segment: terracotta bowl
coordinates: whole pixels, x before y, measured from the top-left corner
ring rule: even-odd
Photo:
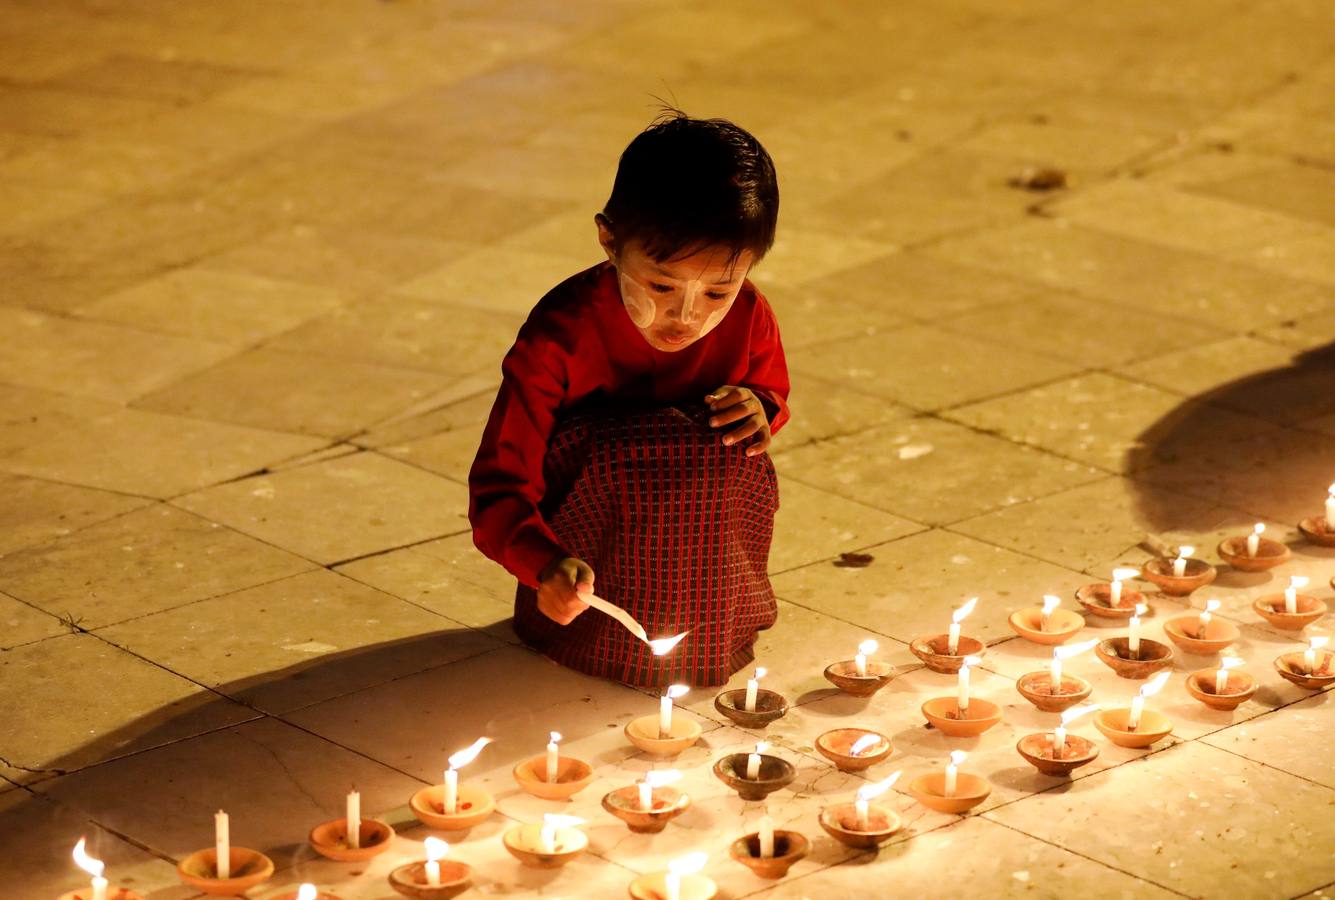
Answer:
[[[309,843],[320,855],[333,860],[346,862],[367,860],[388,849],[395,833],[392,827],[381,821],[373,819],[362,819],[359,830],[359,847],[355,849],[347,845],[347,819],[341,818],[327,822],[313,828],[309,835]]]
[[[1307,517],[1300,521],[1298,525],[1299,530],[1306,540],[1321,546],[1335,547],[1335,530],[1330,529],[1326,524],[1324,516]]]
[[[866,666],[867,675],[858,675],[854,659],[832,663],[824,669],[824,677],[842,691],[853,696],[866,697],[873,695],[893,679],[896,668],[888,662],[877,660],[868,660]]]
[[[1312,689],[1320,689],[1335,683],[1335,655],[1327,651],[1318,652],[1317,657],[1316,674],[1308,674],[1305,665],[1305,650],[1283,654],[1275,659],[1274,665],[1278,673],[1287,680],[1301,687]]]
[[[1221,541],[1217,548],[1217,553],[1223,561],[1235,569],[1246,572],[1257,572],[1269,570],[1286,562],[1291,558],[1291,552],[1288,546],[1280,542],[1262,537],[1259,541],[1256,556],[1247,556],[1247,536],[1234,536]]]
[[[588,845],[588,837],[577,828],[568,827],[556,829],[553,850],[549,852],[541,848],[541,833],[543,826],[538,823],[516,825],[503,833],[503,843],[508,852],[527,867],[546,869],[560,868],[583,853]]]
[[[752,833],[737,839],[730,845],[729,852],[732,859],[746,866],[760,878],[775,879],[784,877],[791,866],[807,855],[810,842],[799,832],[776,829],[774,833],[774,855],[770,857],[760,857],[760,839],[758,833]]]
[[[268,900],[300,900],[300,891],[291,891],[268,898]],[[340,896],[328,892],[320,891],[315,895],[315,900],[341,900]]]
[[[889,738],[878,732],[860,728],[840,728],[827,731],[817,737],[815,747],[821,754],[835,764],[840,771],[849,772],[862,771],[888,757],[894,751]],[[873,735],[879,740],[869,748],[855,757],[850,752],[854,743],[868,735]]]
[[[665,737],[659,737],[659,716],[655,714],[644,716],[633,720],[625,726],[624,733],[630,743],[644,752],[658,756],[674,756],[694,745],[702,734],[701,725],[691,717],[673,712],[670,734]]]
[[[663,831],[669,821],[689,809],[691,801],[689,796],[669,786],[654,787],[651,796],[651,809],[646,811],[639,808],[639,786],[631,785],[607,793],[602,799],[602,807],[608,812],[625,822],[631,831],[637,833],[657,833]]]
[[[989,701],[971,697],[964,717],[960,717],[957,696],[936,697],[922,704],[921,711],[930,725],[951,737],[974,737],[980,735],[994,726],[1001,720],[1001,709],[999,705]]]
[[[1021,738],[1016,747],[1020,755],[1043,774],[1060,777],[1068,776],[1073,770],[1094,760],[1100,754],[1097,746],[1091,741],[1077,735],[1067,735],[1062,755],[1059,759],[1053,756],[1054,733],[1032,733]]]
[[[1051,675],[1049,671],[1035,671],[1023,675],[1017,682],[1016,686],[1019,693],[1041,711],[1048,712],[1060,712],[1079,704],[1092,693],[1092,685],[1085,679],[1063,672],[1061,682],[1061,693],[1053,694],[1051,690]]]
[[[785,787],[795,779],[796,769],[792,764],[778,757],[762,753],[758,780],[752,780],[745,777],[749,753],[734,753],[718,758],[713,767],[713,772],[719,779],[737,792],[741,799],[751,801],[762,800],[771,793]]]
[[[426,865],[424,861],[413,862],[397,867],[389,873],[388,880],[391,886],[397,893],[418,900],[447,900],[466,891],[472,886],[473,870],[468,864],[450,860],[440,860],[441,886],[428,886],[425,869]]]
[[[639,876],[632,881],[628,887],[629,895],[634,900],[665,900],[668,896],[665,880],[667,872],[657,872]],[[678,900],[710,900],[717,894],[717,887],[711,879],[698,873],[693,873],[680,877]]]
[[[1114,619],[1129,619],[1134,613],[1136,605],[1146,603],[1145,595],[1141,592],[1130,588],[1124,583],[1118,607],[1108,606],[1111,595],[1111,585],[1107,583],[1093,583],[1080,587],[1075,594],[1075,599],[1091,613],[1100,617]]]
[[[229,848],[230,878],[220,880],[216,876],[217,850],[212,847],[197,851],[184,858],[178,865],[178,876],[182,882],[203,893],[213,896],[237,896],[269,879],[274,873],[274,864],[270,858],[256,850],[234,846]]]
[[[1285,613],[1284,597],[1281,593],[1262,596],[1253,601],[1252,609],[1274,627],[1284,630],[1299,630],[1316,621],[1327,613],[1327,604],[1313,596],[1298,594],[1296,598],[1296,613]]]
[[[513,776],[517,784],[528,793],[543,799],[556,800],[568,799],[593,781],[593,770],[587,762],[571,757],[558,757],[556,782],[546,782],[546,755],[532,757],[516,765],[513,770]]]
[[[423,824],[435,829],[449,831],[461,831],[474,827],[487,819],[495,811],[495,801],[491,794],[480,788],[464,783],[457,788],[457,814],[444,814],[443,809],[444,785],[435,785],[420,789],[410,798],[409,805],[413,813]]]
[[[1121,747],[1134,748],[1146,748],[1171,733],[1172,723],[1165,714],[1146,708],[1142,712],[1138,728],[1134,732],[1127,729],[1130,711],[1127,707],[1104,710],[1096,713],[1094,720],[1095,727],[1113,743]]]
[[[945,780],[945,771],[935,771],[918,776],[909,783],[907,790],[921,804],[935,811],[953,814],[963,813],[983,802],[990,795],[991,785],[983,777],[963,772],[957,774],[956,792],[952,798],[944,796]]]
[[[1198,589],[1213,582],[1216,576],[1215,568],[1203,560],[1192,558],[1186,560],[1185,573],[1181,578],[1173,575],[1173,559],[1153,558],[1145,563],[1142,569],[1142,576],[1158,586],[1163,593],[1173,596],[1186,596]]]
[[[962,635],[958,640],[957,653],[952,655],[945,652],[948,648],[948,634],[940,634],[916,638],[910,645],[911,650],[932,671],[944,674],[953,674],[958,672],[965,658],[970,655],[981,656],[985,651],[985,645],[978,639]]]
[[[1145,679],[1160,669],[1172,665],[1172,650],[1167,644],[1141,637],[1139,659],[1129,659],[1129,640],[1126,636],[1102,640],[1095,648],[1096,656],[1121,677],[1131,679]]]
[[[731,721],[745,728],[762,729],[787,713],[788,707],[786,699],[777,692],[763,688],[758,690],[755,711],[748,711],[744,708],[746,691],[742,689],[723,691],[714,698],[714,707]]]
[[[117,886],[108,886],[106,896],[108,900],[143,900],[142,894]],[[86,887],[60,895],[59,900],[91,900],[93,895],[91,888]]]
[[[1011,627],[1019,636],[1036,644],[1051,646],[1063,643],[1079,632],[1085,625],[1084,618],[1072,610],[1056,609],[1050,614],[1048,631],[1040,629],[1042,616],[1040,607],[1030,607],[1013,612],[1008,620]]]
[[[1208,624],[1204,635],[1199,635],[1199,620],[1197,615],[1187,615],[1167,620],[1163,627],[1166,635],[1179,647],[1189,653],[1196,655],[1211,655],[1219,653],[1238,640],[1241,634],[1237,626],[1231,622],[1214,617]]]
[[[825,832],[847,846],[857,849],[874,849],[886,841],[902,828],[902,820],[893,810],[875,803],[868,803],[868,830],[859,830],[855,804],[847,803],[824,807],[820,810],[818,821]]]
[[[1226,691],[1222,694],[1216,692],[1216,668],[1207,668],[1195,672],[1188,676],[1186,687],[1191,696],[1213,710],[1232,711],[1255,694],[1257,687],[1255,679],[1245,672],[1233,670],[1227,673]]]

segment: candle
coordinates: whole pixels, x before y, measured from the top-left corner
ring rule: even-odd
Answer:
[[[1135,608],[1135,614],[1131,617],[1129,625],[1128,645],[1131,658],[1136,659],[1139,657],[1140,640],[1140,617],[1148,611],[1147,605],[1143,604],[1137,604]]]
[[[1123,588],[1123,582],[1138,575],[1140,570],[1132,568],[1114,568],[1107,605],[1112,608],[1120,607]]]
[[[864,677],[867,675],[867,656],[875,652],[878,648],[878,642],[871,639],[861,642],[854,660],[857,676]]]
[[[1050,686],[1052,694],[1059,694],[1061,690],[1062,678],[1062,662],[1090,649],[1097,644],[1098,640],[1090,640],[1076,644],[1054,647],[1050,670]]]
[[[347,846],[352,849],[359,848],[361,818],[360,813],[360,793],[354,789],[348,793],[346,800],[346,817],[345,821]]]
[[[870,801],[889,789],[899,777],[901,773],[897,771],[880,782],[862,785],[857,792],[854,806],[857,820],[857,830],[865,832],[870,830],[869,809]]]
[[[1309,639],[1309,646],[1304,653],[1304,661],[1307,674],[1311,675],[1316,673],[1316,651],[1327,643],[1329,639],[1327,636],[1311,636]]]
[[[439,860],[445,855],[449,848],[448,843],[432,835],[424,839],[424,845],[427,858],[425,870],[428,886],[437,887],[441,886],[440,864]]]
[[[978,597],[971,599],[952,613],[952,622],[949,628],[948,634],[947,655],[957,655],[961,621],[971,613],[976,605]]]
[[[1173,575],[1176,577],[1184,577],[1188,559],[1195,548],[1191,546],[1184,545],[1179,547],[1177,558],[1173,562]]]
[[[1266,526],[1262,523],[1255,523],[1252,534],[1248,535],[1246,542],[1247,556],[1254,557],[1257,555],[1259,548],[1260,535],[1265,531]]]
[[[585,823],[583,819],[567,815],[545,813],[540,831],[541,852],[550,854],[556,852],[556,839],[558,829],[576,826]]]
[[[1051,614],[1057,607],[1060,603],[1060,598],[1053,595],[1044,595],[1041,613],[1039,630],[1045,632],[1050,630],[1050,620]]]
[[[976,656],[966,656],[958,672],[958,693],[957,704],[960,714],[967,712],[969,701],[970,667],[981,662],[981,658]]]
[[[1207,601],[1205,608],[1200,612],[1198,619],[1197,638],[1202,639],[1206,637],[1208,627],[1212,617],[1212,613],[1221,607],[1221,601],[1215,599],[1211,599]]]
[[[215,814],[215,849],[216,853],[215,872],[217,879],[222,880],[230,879],[230,851],[229,818],[227,814],[221,810]]]
[[[91,876],[92,900],[107,900],[108,880],[101,876],[105,866],[103,862],[90,856],[86,852],[86,839],[82,836],[74,847],[72,856],[77,865]]]
[[[1325,502],[1325,517],[1327,530],[1335,531],[1335,484],[1331,484],[1328,490],[1329,495]]]
[[[647,772],[644,778],[638,785],[639,810],[644,811],[651,811],[653,807],[653,792],[655,788],[671,783],[681,778],[681,773],[676,770],[661,770]]]
[[[558,743],[562,738],[561,733],[553,731],[550,735],[550,739],[546,747],[546,761],[545,782],[550,783],[558,782],[559,760]]]
[[[1061,759],[1064,755],[1067,741],[1066,726],[1075,719],[1099,708],[1099,704],[1086,704],[1086,705],[1064,710],[1061,714],[1061,722],[1054,730],[1052,742],[1053,759]]]
[[[755,751],[748,756],[746,775],[747,780],[758,780],[760,776],[761,755],[770,745],[766,742],[758,742],[755,746]]]
[[[458,778],[456,769],[451,768],[444,771],[444,789],[442,805],[443,813],[448,815],[457,814],[457,790]]]
[[[659,734],[660,739],[671,737],[673,707],[673,701],[690,691],[686,685],[676,684],[668,687],[665,693],[660,699]]]
[[[638,783],[638,806],[641,811],[651,811],[653,803],[653,786],[648,780],[643,780]]]
[[[860,755],[868,750],[872,747],[880,743],[880,738],[877,734],[868,733],[857,739],[851,746],[848,754],[855,757]]]
[[[1293,614],[1297,612],[1297,591],[1307,585],[1310,580],[1307,576],[1290,576],[1290,585],[1284,591],[1284,605],[1286,613]]]
[[[945,776],[945,785],[943,793],[945,797],[954,797],[957,789],[957,778],[958,766],[962,764],[967,755],[964,751],[955,750],[950,753],[950,762],[946,765]]]
[[[489,737],[481,737],[467,748],[452,755],[448,759],[449,768],[445,773],[444,781],[443,814],[452,815],[458,812],[457,795],[457,770],[472,762],[486,745],[492,741]]]
[[[770,858],[774,856],[774,831],[773,822],[770,816],[767,814],[762,816],[759,826],[759,836],[760,852],[759,854],[761,858]]]
[[[1243,660],[1236,657],[1226,657],[1221,658],[1220,665],[1216,672],[1215,689],[1215,694],[1223,694],[1227,692],[1228,676],[1228,669],[1243,665]]]
[[[749,712],[755,712],[758,693],[758,681],[767,674],[767,669],[763,667],[757,667],[753,678],[747,680],[744,709]]]
[[[665,655],[673,649],[690,632],[684,632],[673,636],[651,640],[647,642],[653,655],[657,656],[661,656]]]
[[[1170,675],[1170,671],[1161,671],[1139,688],[1138,692],[1133,698],[1127,727],[1127,731],[1134,731],[1138,728],[1141,716],[1143,712],[1145,698],[1158,693],[1162,688]]]
[[[314,884],[310,883],[304,883],[299,886],[296,900],[318,900],[318,890]]]
[[[680,900],[681,892],[681,880],[683,876],[700,870],[704,865],[707,859],[707,853],[697,852],[668,863],[669,870],[665,876],[664,883],[665,891],[664,900]]]

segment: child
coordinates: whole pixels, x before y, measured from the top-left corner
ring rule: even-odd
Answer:
[[[518,577],[514,628],[523,641],[570,668],[640,686],[660,686],[675,681],[718,686],[753,659],[755,633],[774,624],[777,610],[766,567],[778,494],[772,462],[764,452],[788,417],[789,380],[774,313],[746,276],[773,244],[778,208],[777,182],[771,158],[751,134],[724,120],[696,120],[673,109],[636,137],[622,154],[610,199],[594,220],[607,260],[556,285],[534,308],[502,363],[503,379],[470,474],[470,518],[477,547]],[[588,607],[579,594],[595,589],[598,595],[630,612],[653,638],[690,632],[671,654],[659,658],[615,620]]]

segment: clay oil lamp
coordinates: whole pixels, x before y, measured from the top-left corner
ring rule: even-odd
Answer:
[[[714,704],[715,708],[734,723],[746,728],[762,729],[787,713],[788,706],[785,698],[778,692],[759,688],[759,680],[767,674],[767,668],[757,667],[752,678],[748,679],[745,690],[731,690],[722,692],[715,697]]]
[[[655,756],[674,756],[694,745],[702,733],[701,727],[693,718],[686,716],[674,716],[674,702],[690,690],[686,685],[670,685],[660,699],[660,710],[657,716],[650,715],[634,719],[625,726],[624,733],[628,740],[637,748]]]
[[[418,791],[410,798],[409,806],[418,819],[429,827],[449,831],[466,830],[479,824],[492,814],[495,808],[494,798],[485,790],[468,785],[460,786],[457,771],[474,760],[491,739],[483,736],[467,748],[450,756],[442,785],[429,786]]]
[[[1086,585],[1076,590],[1075,598],[1088,611],[1097,617],[1115,619],[1125,619],[1135,614],[1136,607],[1145,603],[1145,596],[1139,591],[1125,587],[1125,582],[1139,575],[1141,570],[1133,568],[1115,568],[1111,583],[1095,583]]]
[[[772,818],[767,814],[760,819],[758,831],[743,836],[732,843],[729,850],[731,858],[746,866],[759,877],[769,879],[783,878],[794,863],[805,857],[809,849],[809,841],[799,832],[774,828]]]
[[[270,900],[341,900],[338,896],[331,893],[319,891],[314,884],[304,883],[299,886],[298,891],[285,893],[274,896]]]
[[[1222,605],[1218,599],[1210,599],[1199,615],[1176,617],[1164,622],[1164,631],[1173,643],[1186,652],[1198,655],[1211,655],[1221,652],[1241,637],[1239,628],[1230,622],[1214,619],[1213,614]]]
[[[1098,703],[1067,709],[1061,713],[1061,724],[1051,733],[1036,733],[1023,736],[1017,744],[1017,750],[1024,759],[1044,774],[1062,777],[1069,776],[1073,770],[1094,760],[1099,754],[1097,746],[1091,741],[1075,735],[1067,735],[1066,726],[1076,718],[1098,709]]]
[[[269,879],[275,870],[272,860],[259,851],[230,845],[230,819],[221,809],[215,816],[215,843],[213,847],[197,851],[184,858],[178,865],[178,876],[182,882],[205,894],[223,896],[236,896]]]
[[[584,824],[584,820],[574,816],[546,813],[541,823],[515,825],[503,833],[502,840],[507,851],[527,867],[545,869],[560,868],[583,853],[588,845],[588,837],[575,826]]]
[[[976,638],[960,635],[961,623],[974,609],[978,600],[975,596],[952,613],[952,622],[947,633],[916,638],[910,645],[910,649],[932,671],[944,674],[953,674],[959,670],[967,656],[980,656],[984,651],[984,643]]]
[[[967,756],[963,751],[951,751],[950,761],[943,771],[935,771],[918,776],[908,786],[909,793],[921,804],[934,811],[951,814],[961,814],[983,802],[990,795],[991,786],[985,778],[972,774],[959,772],[958,768]]]
[[[625,822],[631,831],[637,833],[657,833],[662,831],[670,820],[685,812],[690,807],[691,801],[688,795],[668,786],[682,777],[676,769],[646,772],[645,778],[636,784],[611,791],[602,798],[602,805],[605,810]]]
[[[898,814],[886,806],[872,803],[874,799],[884,793],[897,781],[902,773],[897,771],[882,781],[863,785],[858,789],[855,802],[828,806],[821,809],[818,819],[821,826],[828,834],[847,846],[857,849],[875,849],[902,828],[902,822]]]
[[[353,790],[346,796],[346,817],[329,821],[317,826],[310,832],[309,843],[321,856],[338,861],[361,861],[373,857],[388,848],[394,836],[394,830],[387,823],[374,819],[362,819],[360,812],[360,792]]]
[[[1191,557],[1194,547],[1184,545],[1179,547],[1177,557],[1170,560],[1163,557],[1155,557],[1146,562],[1142,569],[1143,577],[1157,585],[1163,593],[1172,596],[1187,596],[1196,590],[1212,582],[1216,575],[1215,568],[1203,560]]]
[[[704,852],[696,852],[668,863],[668,872],[647,873],[633,880],[629,886],[629,896],[635,900],[709,900],[717,894],[717,887],[711,879],[699,873],[708,858]]]
[[[1314,516],[1303,519],[1299,524],[1299,530],[1308,541],[1322,546],[1335,547],[1335,484],[1331,484],[1328,490],[1328,496],[1325,502],[1325,516]]]
[[[869,638],[861,643],[853,660],[848,660],[832,663],[824,669],[824,677],[842,691],[855,697],[869,697],[886,685],[894,676],[894,666],[888,662],[868,659],[878,648],[878,642]]]
[[[1191,696],[1211,709],[1226,711],[1231,711],[1251,697],[1257,690],[1256,681],[1252,676],[1242,671],[1233,672],[1229,671],[1244,664],[1237,657],[1222,657],[1218,668],[1198,670],[1187,677],[1186,687]]]
[[[1027,673],[1018,679],[1016,686],[1019,693],[1040,710],[1046,712],[1060,712],[1081,702],[1091,694],[1093,688],[1087,680],[1063,672],[1063,662],[1091,649],[1099,642],[1095,638],[1081,643],[1054,647],[1052,660],[1048,669]]]
[[[785,787],[795,779],[796,769],[792,764],[778,757],[764,753],[770,746],[765,742],[758,742],[753,753],[736,753],[723,756],[714,763],[713,772],[722,781],[738,793],[741,799],[751,801],[762,800],[771,793]]]
[[[976,737],[997,724],[1001,718],[1001,709],[999,705],[990,701],[970,697],[970,668],[982,661],[978,657],[970,656],[963,660],[958,672],[958,690],[955,697],[940,697],[929,700],[922,705],[921,710],[929,725],[952,737]]]
[[[1257,598],[1253,603],[1253,609],[1273,626],[1282,630],[1299,630],[1321,618],[1327,611],[1327,604],[1313,596],[1297,593],[1309,584],[1310,578],[1295,575],[1290,577],[1290,584],[1281,595],[1268,595]]]
[[[1287,562],[1291,557],[1291,552],[1287,546],[1281,542],[1261,537],[1267,527],[1262,523],[1256,523],[1250,535],[1225,538],[1217,547],[1218,556],[1235,570],[1246,572],[1259,572],[1268,570]]]
[[[561,736],[559,732],[551,732],[545,755],[533,757],[516,765],[513,770],[513,776],[516,782],[525,792],[543,799],[556,800],[567,800],[593,780],[593,768],[585,761],[560,755],[558,746]]]
[[[847,772],[863,771],[888,757],[894,751],[889,738],[878,732],[860,728],[839,728],[825,732],[816,738],[815,747],[821,755],[833,762],[840,771]]]
[[[1042,607],[1027,607],[1012,613],[1008,620],[1011,627],[1022,638],[1041,645],[1054,645],[1063,643],[1077,633],[1085,624],[1083,617],[1072,611],[1059,609],[1060,597],[1045,594]]]
[[[1127,637],[1105,639],[1096,645],[1096,656],[1121,677],[1135,679],[1147,678],[1157,670],[1172,664],[1172,652],[1170,647],[1161,642],[1140,638],[1140,618],[1148,610],[1142,603],[1131,618]]]
[[[142,900],[141,894],[119,887],[112,887],[103,875],[104,863],[86,854],[86,839],[81,837],[74,847],[72,856],[76,864],[92,878],[89,889],[79,889],[62,894],[59,900]]]
[[[464,863],[444,859],[449,847],[448,843],[435,837],[428,837],[423,841],[427,860],[404,864],[392,870],[388,877],[391,887],[400,894],[418,900],[447,900],[468,890],[472,886],[473,869]]]
[[[1335,654],[1320,649],[1328,643],[1328,636],[1311,636],[1306,651],[1285,653],[1275,659],[1274,664],[1279,674],[1287,680],[1301,687],[1312,689],[1319,689],[1335,683]]]
[[[1154,710],[1145,709],[1144,700],[1161,690],[1170,673],[1165,670],[1140,687],[1129,708],[1115,708],[1102,711],[1095,717],[1094,724],[1110,741],[1119,746],[1130,748],[1146,748],[1172,732],[1172,722],[1165,715]]]

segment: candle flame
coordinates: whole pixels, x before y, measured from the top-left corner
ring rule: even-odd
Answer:
[[[562,737],[561,733],[554,731],[550,732],[550,743],[556,744],[562,740]]]
[[[682,772],[672,769],[667,770],[658,770],[647,772],[643,780],[652,787],[660,787],[680,780],[682,776]]]
[[[549,828],[554,829],[570,827],[574,827],[585,823],[584,819],[575,816],[560,814],[548,813],[544,813],[543,818],[543,825]]]
[[[1135,577],[1140,574],[1139,570],[1135,568],[1123,567],[1113,569],[1113,581],[1125,581]]]
[[[1045,615],[1049,614],[1061,603],[1061,598],[1054,595],[1044,595],[1043,600],[1042,613]]]
[[[1335,498],[1335,483],[1333,483],[1328,487],[1328,492],[1332,498]]]
[[[1076,719],[1100,708],[1100,704],[1094,703],[1075,707],[1062,711],[1060,715],[1061,721],[1063,727],[1072,721]]]
[[[1062,660],[1068,660],[1079,654],[1087,651],[1091,649],[1098,643],[1098,639],[1094,639],[1074,644],[1055,647],[1053,652],[1055,657]]]
[[[1309,649],[1315,650],[1325,646],[1329,641],[1329,636],[1309,636]]]
[[[877,641],[873,639],[868,639],[861,642],[858,647],[859,653],[865,655],[869,655],[873,653],[878,649],[879,645]]]
[[[446,841],[429,835],[423,842],[428,861],[437,861],[443,858],[449,849],[449,845]]]
[[[967,757],[967,753],[959,750],[952,750],[950,756],[951,764],[957,767],[961,765]]]
[[[675,684],[667,687],[665,694],[669,699],[675,700],[685,695],[690,689],[687,685]]]
[[[768,672],[767,668],[763,667],[757,667],[755,670],[753,680],[757,681],[764,677]]]
[[[665,655],[675,648],[677,645],[689,632],[683,632],[674,636],[647,641],[653,655],[657,656],[661,656]]]
[[[1138,618],[1144,615],[1148,612],[1148,606],[1142,603],[1140,604],[1136,604],[1135,609],[1134,617]]]
[[[1259,522],[1254,525],[1253,530],[1254,534],[1259,535],[1263,534],[1265,532],[1266,528],[1265,524]]]
[[[973,655],[965,656],[962,662],[962,669],[980,664],[982,661],[980,657]]]
[[[1219,609],[1221,605],[1221,601],[1217,599],[1211,599],[1206,602],[1205,611],[1208,612],[1213,612]]]
[[[952,622],[958,624],[973,611],[978,601],[978,597],[974,597],[954,611],[952,614]]]
[[[488,737],[481,737],[467,748],[452,755],[448,759],[449,768],[456,770],[472,762],[486,745],[493,740]]]
[[[299,888],[296,900],[317,900],[318,896],[318,890],[314,884],[310,883],[302,883]]]
[[[872,733],[868,733],[857,739],[852,745],[849,752],[851,756],[857,756],[865,752],[880,742],[880,736]]]
[[[698,851],[669,862],[668,869],[674,874],[680,876],[694,873],[702,869],[707,861],[707,853]]]
[[[1240,666],[1244,664],[1244,660],[1237,657],[1221,657],[1219,668],[1226,670]]]
[[[898,779],[901,775],[901,771],[896,771],[882,781],[863,785],[857,791],[856,797],[858,801],[868,802],[886,792]]]
[[[1300,589],[1307,586],[1310,582],[1310,577],[1299,575],[1290,576],[1290,587],[1296,589]]]
[[[76,864],[82,869],[94,877],[100,877],[104,869],[104,863],[88,855],[86,851],[86,839],[82,836],[74,847],[72,856]]]
[[[1163,688],[1171,673],[1166,670],[1160,672],[1139,688],[1139,695],[1143,698],[1147,698],[1156,694]]]
[[[757,754],[762,754],[769,749],[770,745],[768,742],[761,741],[756,743],[754,753]]]
[[[1183,559],[1189,558],[1195,550],[1194,546],[1183,545],[1178,548],[1178,558]]]

